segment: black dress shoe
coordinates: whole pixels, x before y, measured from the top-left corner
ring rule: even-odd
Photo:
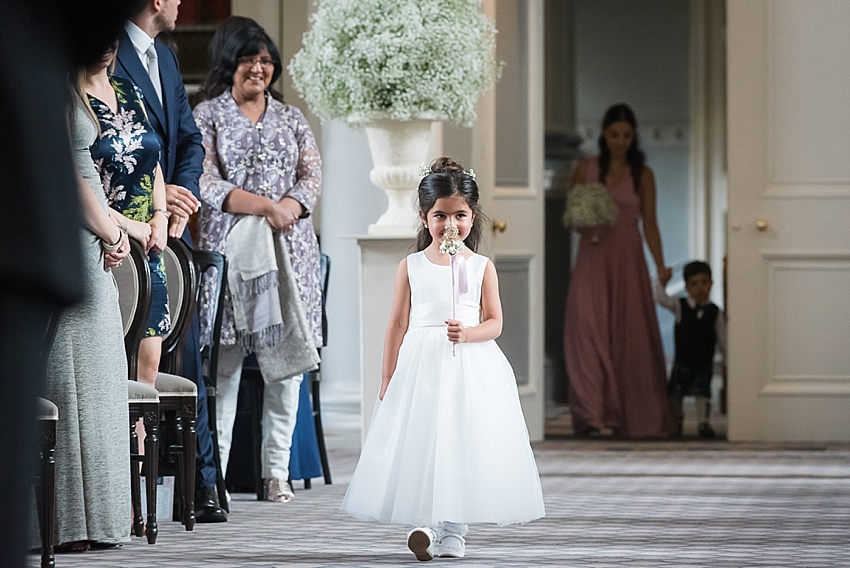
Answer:
[[[220,506],[217,497],[217,493],[214,487],[208,487],[200,486],[196,493],[195,507],[196,523],[215,523],[227,521],[227,515]]]
[[[698,434],[699,438],[715,438],[716,434],[712,427],[707,423],[703,423],[699,425]]]

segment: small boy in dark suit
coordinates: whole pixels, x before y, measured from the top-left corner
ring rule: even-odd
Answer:
[[[726,322],[723,310],[710,301],[709,297],[713,282],[709,265],[699,260],[685,265],[683,273],[687,298],[668,297],[663,283],[655,282],[656,301],[675,315],[675,357],[668,388],[668,393],[673,414],[678,420],[680,436],[682,431],[683,411],[682,406],[683,396],[695,395],[699,437],[712,439],[716,434],[709,423],[711,394],[710,389],[715,351],[718,344],[725,353],[726,345]]]

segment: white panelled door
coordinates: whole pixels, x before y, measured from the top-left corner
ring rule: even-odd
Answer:
[[[733,440],[850,440],[850,106],[847,99],[850,92],[850,1],[797,2],[788,0],[741,0],[727,2],[728,48],[728,149],[729,225],[728,280],[729,346],[729,438]]]
[[[482,96],[477,108],[479,116],[472,133],[472,164],[477,173],[483,210],[493,222],[493,229],[485,226],[486,240],[480,251],[492,258],[498,271],[504,316],[503,334],[497,341],[511,363],[516,374],[520,397],[531,440],[543,439],[544,407],[544,347],[543,343],[544,321],[544,206],[543,183],[544,138],[543,57],[543,0],[483,0],[483,10],[495,21],[497,29],[497,58],[505,63],[502,77],[494,89]]]

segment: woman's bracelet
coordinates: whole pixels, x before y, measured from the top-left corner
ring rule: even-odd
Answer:
[[[169,217],[168,213],[165,209],[159,208],[154,208],[152,212],[153,216],[154,215],[158,212],[163,214],[166,218],[167,220]]]
[[[127,234],[124,230],[119,227],[119,237],[117,241],[113,244],[108,244],[105,240],[101,239],[101,248],[107,253],[111,252],[115,252],[121,246],[124,234]]]

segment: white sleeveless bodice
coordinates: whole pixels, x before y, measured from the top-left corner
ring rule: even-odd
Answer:
[[[411,291],[411,305],[409,329],[439,326],[445,328],[445,320],[452,317],[452,267],[433,264],[422,251],[408,256],[408,275]],[[462,322],[466,328],[480,324],[481,289],[488,258],[474,253],[471,257],[464,261],[468,276],[468,291],[459,297],[459,302],[454,305],[454,318]]]

